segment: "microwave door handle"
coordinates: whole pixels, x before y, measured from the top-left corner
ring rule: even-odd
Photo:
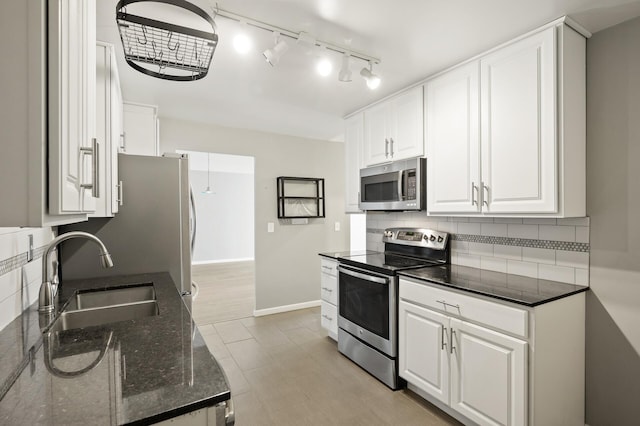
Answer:
[[[407,171],[403,170],[398,172],[398,189],[399,201],[404,201],[406,198],[405,177],[406,172]]]

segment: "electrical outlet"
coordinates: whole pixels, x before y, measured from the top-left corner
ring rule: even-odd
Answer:
[[[274,223],[272,222],[268,222],[267,227],[267,232],[272,233],[274,232]]]
[[[34,252],[33,245],[33,234],[29,234],[28,237],[28,247],[27,258],[27,262],[31,262],[33,259],[33,250]]]
[[[335,222],[334,226],[334,230],[337,232],[340,231],[341,227],[340,222]]]

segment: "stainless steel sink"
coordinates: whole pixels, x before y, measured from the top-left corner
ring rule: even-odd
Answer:
[[[139,302],[156,300],[155,292],[152,283],[150,283],[128,287],[103,290],[80,292],[76,294],[69,304],[66,310],[78,310],[92,308],[104,307]]]
[[[152,283],[128,287],[84,292],[77,293],[49,328],[48,332],[56,332],[136,319],[158,315],[159,311],[155,293]]]

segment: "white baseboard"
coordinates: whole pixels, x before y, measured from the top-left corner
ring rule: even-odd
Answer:
[[[317,301],[312,301],[295,304],[280,306],[272,308],[268,308],[264,309],[254,310],[254,316],[256,317],[286,312],[298,310],[307,308],[316,307],[321,305],[321,300],[315,300]]]
[[[192,261],[192,265],[204,265],[209,264],[226,263],[243,262],[250,261],[254,261],[254,258],[238,258],[236,259],[224,259],[216,260],[196,261]]]

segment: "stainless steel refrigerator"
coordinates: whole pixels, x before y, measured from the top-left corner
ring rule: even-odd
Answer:
[[[191,255],[195,234],[195,210],[190,191],[188,157],[183,154],[166,154],[161,157],[142,156],[119,154],[119,178],[123,183],[123,202],[114,218],[92,218],[85,222],[60,227],[59,234],[76,229],[96,234],[104,242],[113,259],[114,268],[102,269],[97,261],[94,246],[83,247],[87,242],[80,239],[70,240],[61,245],[60,254],[62,280],[116,275],[168,271],[190,310],[192,285],[191,272]]]

